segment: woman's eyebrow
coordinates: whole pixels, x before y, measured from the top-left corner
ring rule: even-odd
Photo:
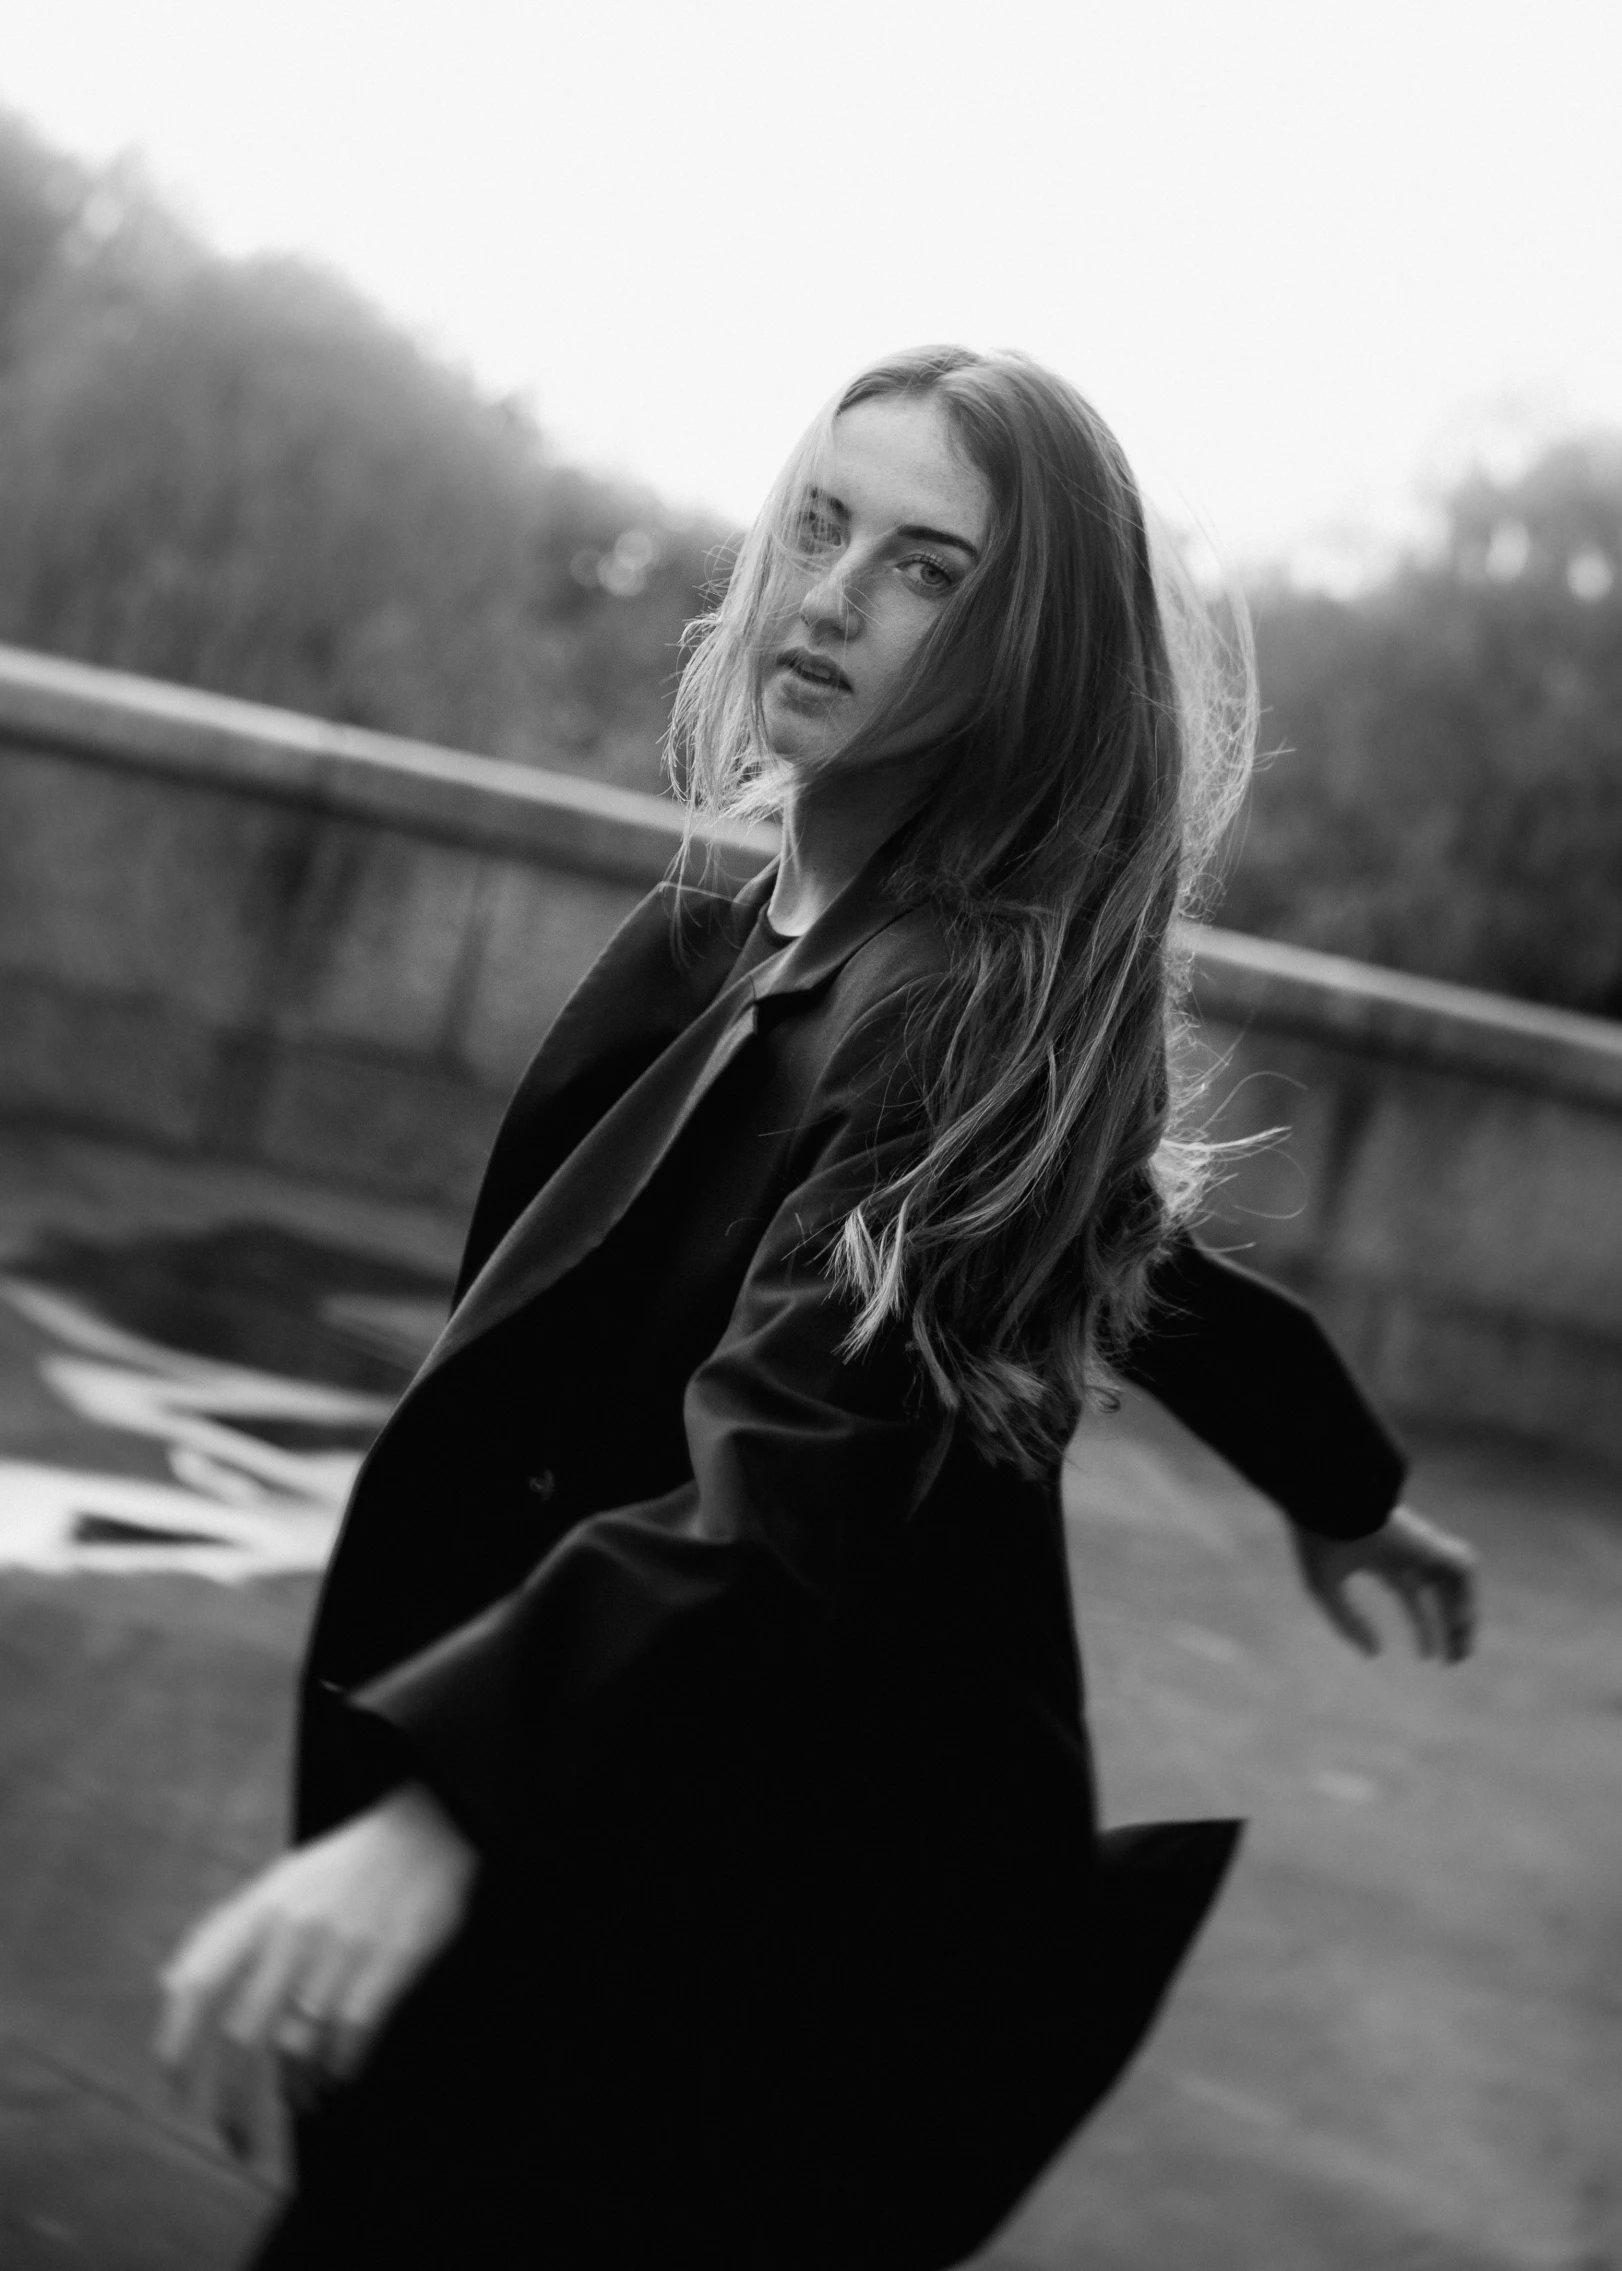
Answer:
[[[904,524],[896,530],[897,535],[909,541],[923,541],[949,545],[964,552],[975,562],[979,557],[979,550],[972,542],[955,533],[919,524]]]
[[[965,553],[971,561],[977,562],[980,556],[978,548],[969,540],[953,532],[922,524],[900,524],[894,532],[898,538],[911,542],[929,542],[948,545]],[[828,510],[848,522],[850,515],[848,506],[837,496],[813,484],[807,491],[809,501],[820,508]]]

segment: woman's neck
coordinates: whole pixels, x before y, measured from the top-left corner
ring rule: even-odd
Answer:
[[[782,811],[782,850],[777,879],[766,914],[774,930],[793,937],[810,928],[888,839],[923,801],[936,768],[920,769],[916,758],[868,765],[843,775],[835,770],[813,780],[791,786]]]

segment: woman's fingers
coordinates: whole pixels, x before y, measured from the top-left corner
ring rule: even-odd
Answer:
[[[1438,1584],[1431,1577],[1419,1581],[1415,1588],[1416,1612],[1425,1624],[1426,1640],[1421,1653],[1436,1661],[1446,1661],[1448,1656],[1446,1630]]]
[[[307,1954],[305,1964],[292,1980],[275,2017],[270,2039],[277,2054],[291,2063],[313,2063],[324,2055],[324,2047],[337,2022],[347,1981],[363,1959],[363,1950],[354,1939],[327,1934]]]
[[[222,2037],[216,2044],[212,2112],[215,2128],[233,2156],[246,2164],[257,2159],[274,2135],[278,2105],[273,2066],[262,2046],[249,2051]]]
[[[183,1944],[160,1975],[163,2003],[154,2046],[158,2059],[168,2071],[172,2086],[183,2091],[192,2077],[208,2032],[256,1951],[256,1919],[250,1895],[240,1895],[210,1912]]]
[[[1311,1588],[1329,1621],[1352,1645],[1368,1656],[1379,1655],[1381,1648],[1379,1632],[1373,1621],[1348,1592],[1346,1574],[1330,1575],[1326,1573]]]
[[[1476,1610],[1476,1561],[1471,1549],[1461,1540],[1404,1510],[1405,1517],[1384,1553],[1376,1546],[1376,1567],[1402,1601],[1413,1623],[1422,1654],[1450,1662],[1461,1661],[1473,1647]]]
[[[264,2037],[268,2017],[300,1960],[299,1936],[262,1894],[263,1879],[207,1917],[162,1975],[165,1998],[156,2047],[179,2094],[192,2090],[206,2073],[208,2110],[226,2143],[240,2158],[250,2158],[266,2129],[270,2113]]]
[[[352,1974],[341,1997],[331,2033],[330,2064],[335,2080],[350,2081],[362,2066],[379,2031],[397,2003],[424,1968],[432,1952],[428,1947],[398,1944],[377,1948]]]
[[[262,1918],[256,1958],[218,2025],[213,2097],[216,2127],[239,2157],[250,2158],[260,2140],[269,2098],[268,2082],[274,2032],[289,1999],[310,1963],[309,1934],[271,1909]]]
[[[221,2034],[227,2041],[245,2048],[260,2048],[267,2045],[297,1980],[309,1969],[311,1952],[307,1933],[271,1911],[263,1920],[256,1959],[222,2021]]]
[[[1462,1661],[1473,1650],[1477,1612],[1477,1578],[1473,1558],[1461,1567],[1442,1572],[1434,1590],[1444,1656],[1450,1662]]]
[[[1452,1660],[1460,1661],[1472,1654],[1475,1647],[1478,1612],[1476,1587],[1473,1578],[1466,1589],[1463,1599],[1455,1605],[1451,1619],[1450,1633]]]
[[[1398,1570],[1381,1573],[1389,1590],[1400,1604],[1412,1633],[1416,1650],[1421,1658],[1428,1659],[1440,1654],[1440,1632],[1424,1578],[1413,1572]]]
[[[280,1864],[205,1920],[162,1975],[165,1999],[155,2047],[178,2092],[186,2092],[206,2077],[205,2107],[232,2152],[249,2159],[265,2134],[273,2095],[270,2085],[277,2056],[292,2053],[311,2063],[320,2057],[346,1981],[360,1951],[329,1929],[287,1912],[280,1897],[286,1864]]]
[[[329,1937],[318,1946],[304,1971],[296,1977],[274,2023],[270,2040],[283,2094],[295,2112],[309,2112],[325,2096],[335,2078],[334,2049],[343,1993],[350,1977],[363,1959],[363,1951],[353,1939]]]
[[[350,1979],[365,1960],[362,1947],[326,1927],[291,1921],[268,1909],[263,1917],[257,1956],[214,2024],[210,2111],[220,2135],[239,2158],[251,2159],[265,2140],[279,2089],[298,2110],[314,2105],[337,2076],[336,2047],[342,2036],[345,1997]]]

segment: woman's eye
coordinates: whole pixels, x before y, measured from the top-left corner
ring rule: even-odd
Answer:
[[[838,524],[827,515],[809,507],[801,518],[801,540],[808,550],[827,550],[839,542],[841,533]]]
[[[943,594],[955,588],[957,579],[944,563],[927,554],[913,554],[901,562],[903,570],[918,588],[933,594]]]

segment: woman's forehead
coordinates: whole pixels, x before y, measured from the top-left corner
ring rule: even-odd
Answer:
[[[810,478],[823,497],[858,523],[890,526],[925,525],[960,535],[977,548],[983,546],[990,529],[994,503],[988,481],[964,454],[943,403],[933,394],[907,394],[867,399],[839,413],[814,461]]]

